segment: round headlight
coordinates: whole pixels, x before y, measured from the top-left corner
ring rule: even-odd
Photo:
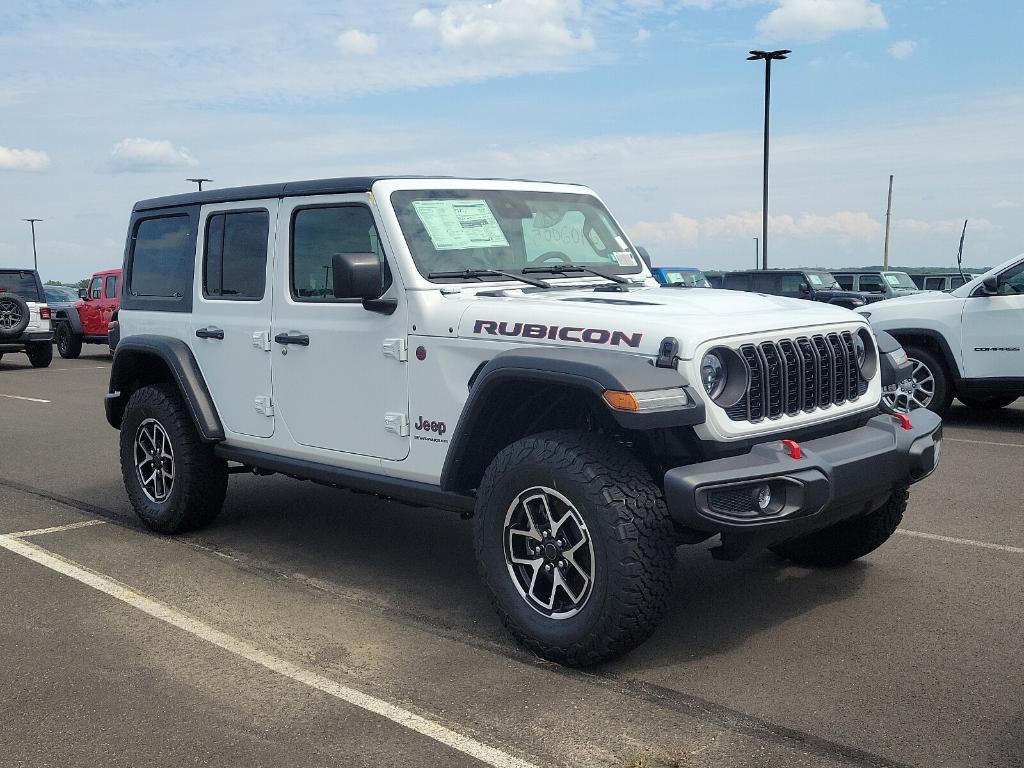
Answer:
[[[708,396],[714,399],[721,395],[727,385],[727,367],[719,355],[714,352],[706,353],[701,362],[700,373],[702,384]]]
[[[858,333],[853,336],[856,361],[858,369],[863,369],[867,356],[866,346],[862,336]]]

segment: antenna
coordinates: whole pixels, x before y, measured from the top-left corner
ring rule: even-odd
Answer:
[[[959,243],[959,247],[957,257],[957,264],[960,275],[966,283],[967,279],[962,270],[962,258],[965,235],[968,221],[965,219],[964,225]]]
[[[203,182],[211,182],[214,180],[207,178],[189,178],[185,180],[187,181],[199,184],[198,185],[198,191],[203,191]]]

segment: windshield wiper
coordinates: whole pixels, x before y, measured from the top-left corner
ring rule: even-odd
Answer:
[[[557,274],[582,273],[597,276],[622,285],[632,284],[633,281],[619,275],[611,274],[590,268],[576,265],[552,265],[541,267],[526,267],[522,269],[522,273],[538,273]]]
[[[468,269],[457,271],[432,272],[427,275],[428,279],[445,278],[464,278],[468,279],[473,278],[480,279],[491,276],[502,276],[538,287],[545,288],[551,288],[550,284],[542,280],[529,278],[523,275],[499,270],[489,269]]]

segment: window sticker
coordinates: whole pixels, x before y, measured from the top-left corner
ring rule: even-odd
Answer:
[[[901,283],[898,275],[885,275],[887,282],[893,287],[900,287]]]
[[[633,255],[630,251],[615,251],[612,255],[617,264],[622,267],[631,267],[636,265],[636,261]]]
[[[818,275],[814,274],[810,274],[807,276],[810,283],[816,286],[823,285],[823,279]]]
[[[429,236],[435,249],[439,251],[478,248],[507,248],[509,244],[486,200],[461,200],[413,200],[413,207]]]

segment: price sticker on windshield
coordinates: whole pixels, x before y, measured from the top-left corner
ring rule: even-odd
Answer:
[[[612,253],[613,258],[618,265],[622,267],[631,267],[636,265],[636,260],[631,251],[617,251]]]
[[[478,248],[508,248],[509,244],[486,200],[450,200],[418,200],[413,202],[414,209],[427,232],[435,249],[439,251]]]

